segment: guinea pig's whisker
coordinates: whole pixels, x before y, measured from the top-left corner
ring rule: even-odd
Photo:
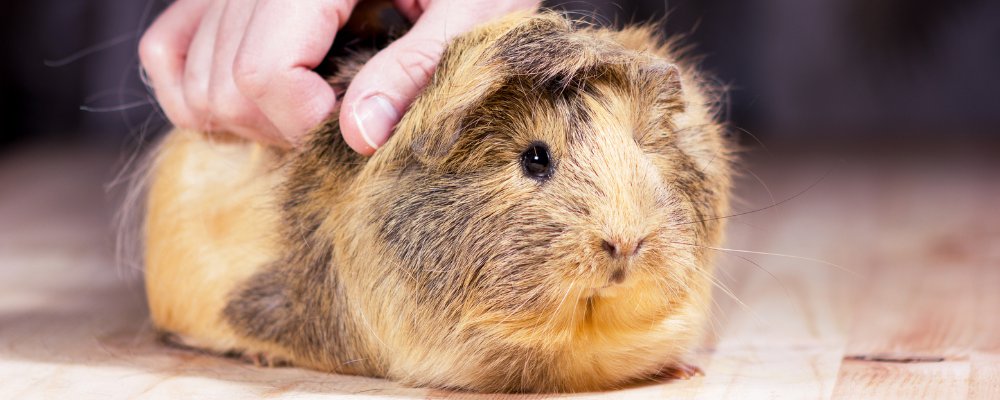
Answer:
[[[755,135],[746,129],[739,127],[734,127],[734,128],[751,137],[755,142],[761,146],[761,147],[765,152],[770,153],[770,151],[764,143]]]
[[[654,283],[658,285],[661,289],[668,292],[671,297],[677,297],[678,293],[676,293],[675,288],[680,281],[668,277],[656,275],[650,275],[654,278]]]
[[[712,312],[706,320],[714,336],[718,336],[718,333],[722,324],[720,317],[717,312]],[[717,298],[713,296],[710,301],[711,305],[711,309],[718,310],[725,310],[721,305],[717,299]]]
[[[560,315],[562,307],[565,301],[577,282],[575,278],[569,286],[566,291],[564,295],[558,304],[554,311],[549,317],[549,321],[546,323],[544,331],[549,331]]]
[[[717,150],[701,170],[702,173],[707,173],[708,169],[717,158],[719,158],[721,152]]]
[[[785,204],[803,195],[811,190],[825,180],[833,172],[834,168],[832,167],[818,179],[799,192],[778,202],[774,202],[771,204],[757,209],[724,216],[711,217],[698,220],[685,221],[671,226],[675,226],[700,223],[737,217],[756,213],[768,210]]]
[[[752,177],[763,187],[770,199],[771,204],[775,204],[776,200],[772,192],[763,180],[758,175],[748,168],[744,167],[740,168]]]
[[[62,67],[70,64],[80,59],[92,54],[103,51],[136,38],[139,32],[133,31],[120,35],[99,43],[81,49],[67,56],[57,59],[52,60],[48,59],[43,59],[43,64],[47,67]]]
[[[844,266],[823,260],[814,258],[778,253],[726,248],[695,244],[682,242],[670,241],[669,243],[688,246],[705,248],[718,251],[752,254],[774,256],[813,262],[833,267],[857,277],[861,277],[861,274]]]
[[[81,105],[78,110],[87,112],[100,113],[121,111],[144,106],[156,104],[154,100],[147,98],[148,99],[139,100],[131,102],[108,106],[101,107],[97,106]]]
[[[789,298],[793,297],[792,296],[790,289],[774,274],[770,271],[766,269],[758,263],[751,259],[746,257],[741,256],[737,254],[727,253],[723,252],[722,254],[741,259],[755,266],[755,267],[769,275],[780,286]],[[725,270],[721,268],[717,269],[722,270],[725,274]]]
[[[580,302],[580,300],[583,295],[584,291],[580,290],[576,290],[577,294],[576,298],[572,304],[578,305]],[[572,327],[576,325],[576,318],[577,312],[574,310],[575,311],[571,313],[571,318],[569,326]]]
[[[733,292],[723,283],[717,280],[710,274],[699,269],[695,269],[700,273],[708,276],[710,282],[718,287],[731,298],[737,302],[743,310],[749,312],[750,316],[758,323],[763,323],[765,320],[748,305],[736,297],[734,292]],[[724,310],[724,309],[714,296],[713,296],[711,301],[716,310]],[[713,329],[717,329],[717,325],[713,325]],[[713,324],[717,323],[717,320],[713,320]]]
[[[716,287],[739,304],[743,308],[748,311],[751,311],[750,307],[744,302],[737,297],[733,291],[726,286],[726,285],[710,274],[697,268],[691,269],[697,272],[710,281],[712,285]]]

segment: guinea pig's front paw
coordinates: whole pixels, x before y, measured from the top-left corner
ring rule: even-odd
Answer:
[[[187,351],[191,351],[206,354],[235,358],[245,363],[252,364],[258,367],[278,367],[291,366],[290,362],[282,358],[263,351],[217,350],[215,350],[206,342],[194,337],[168,332],[160,332],[158,336],[158,340],[167,346]]]
[[[660,381],[675,380],[687,380],[695,377],[696,376],[704,376],[704,372],[699,367],[682,362],[678,362],[667,366],[663,368],[654,375],[653,379]]]
[[[165,331],[162,331],[157,334],[157,340],[166,346],[181,350],[212,354],[212,353],[217,353],[209,349],[211,348],[206,344],[193,337]]]
[[[267,368],[290,366],[289,362],[279,357],[274,356],[265,352],[245,352],[239,354],[239,359],[246,363],[250,363],[257,367],[269,367]]]

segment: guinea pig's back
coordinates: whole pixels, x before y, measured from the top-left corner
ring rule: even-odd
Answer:
[[[157,149],[151,170],[145,222],[145,278],[148,301],[154,325],[195,347],[223,352],[238,347],[236,336],[221,317],[232,289],[276,257],[279,250],[279,213],[276,196],[284,174],[280,152],[254,143],[191,131],[175,130],[168,135]]]

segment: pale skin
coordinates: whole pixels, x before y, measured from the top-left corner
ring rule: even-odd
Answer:
[[[440,58],[447,40],[476,26],[510,13],[537,7],[539,2],[534,0],[393,0],[395,7],[414,24],[409,32],[373,57],[358,73],[338,105],[332,89],[314,69],[325,57],[338,31],[347,20],[358,0],[177,0],[160,15],[142,37],[139,48],[140,59],[163,111],[175,126],[206,131],[223,131],[273,145],[292,148],[303,143],[305,133],[322,121],[337,107],[341,107],[340,124],[346,143],[361,154],[371,155],[387,141],[395,124],[430,78]]]

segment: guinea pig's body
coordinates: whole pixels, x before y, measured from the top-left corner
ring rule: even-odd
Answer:
[[[215,352],[257,354],[318,370],[392,378],[414,385],[489,391],[577,391],[617,387],[678,366],[698,335],[709,306],[712,271],[708,247],[718,244],[729,184],[729,154],[701,79],[677,61],[647,27],[615,31],[577,27],[555,14],[512,17],[456,38],[448,47],[431,83],[398,124],[392,139],[370,159],[356,154],[342,141],[335,116],[313,131],[304,150],[284,151],[191,131],[175,131],[164,140],[154,164],[146,219],[146,285],[154,324],[187,344]],[[343,62],[331,84],[342,89],[362,59]]]

